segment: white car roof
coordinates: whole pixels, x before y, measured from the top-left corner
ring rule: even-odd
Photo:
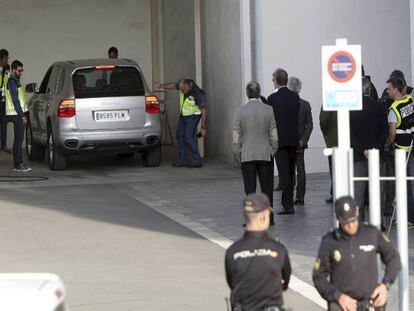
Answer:
[[[37,310],[40,311],[54,311],[59,305],[63,303],[66,295],[64,285],[62,281],[57,275],[49,273],[20,273],[16,274],[0,274],[0,310],[17,311]]]

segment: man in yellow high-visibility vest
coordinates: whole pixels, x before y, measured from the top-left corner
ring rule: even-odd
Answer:
[[[393,102],[389,110],[388,116],[389,134],[386,148],[387,150],[391,146],[396,149],[404,149],[410,157],[407,162],[407,176],[414,176],[414,155],[410,149],[412,149],[411,140],[412,142],[414,131],[414,102],[412,96],[407,94],[407,85],[404,79],[397,77],[392,77],[387,80],[388,88],[388,93]],[[414,181],[408,181],[408,215],[409,227],[413,228],[414,220]]]
[[[0,151],[4,151],[10,153],[11,151],[7,147],[7,124],[8,124],[6,116],[5,97],[4,91],[6,87],[8,81],[9,73],[9,67],[8,63],[9,59],[9,54],[7,50],[1,48],[0,53]]]
[[[27,124],[28,112],[27,103],[25,93],[20,83],[20,79],[23,72],[23,65],[20,61],[16,60],[11,63],[11,74],[8,81],[5,94],[6,104],[6,113],[8,120],[14,124],[14,136],[13,153],[14,171],[21,172],[30,172],[31,168],[27,167],[23,161],[22,146],[24,140],[25,126]]]
[[[172,82],[163,84],[155,83],[160,88],[172,90],[176,88],[179,92],[179,101],[180,115],[176,133],[179,157],[179,161],[173,164],[174,167],[182,167],[197,168],[202,167],[202,161],[198,149],[197,134],[196,130],[199,122],[201,122],[201,129],[199,135],[199,137],[206,135],[207,106],[204,92],[193,80],[182,78],[176,83]],[[186,150],[187,146],[191,155],[191,161],[188,161],[186,155]]]

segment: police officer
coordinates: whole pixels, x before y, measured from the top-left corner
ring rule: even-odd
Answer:
[[[7,123],[5,101],[5,96],[4,92],[8,81],[9,73],[9,64],[8,66],[9,55],[8,51],[2,48],[0,51],[0,151],[4,151],[10,154],[10,150],[7,147]]]
[[[414,129],[414,103],[411,95],[406,95],[406,82],[402,78],[396,77],[392,77],[387,81],[388,85],[388,95],[392,98],[393,102],[389,110],[388,116],[389,132],[389,136],[387,144],[393,148],[406,150],[408,153],[410,150],[411,142]],[[414,181],[409,181],[410,186],[409,189],[408,219],[412,226],[414,222]],[[412,152],[407,165],[407,175],[414,176],[414,157]]]
[[[231,300],[232,310],[254,311],[256,310],[265,311],[272,311],[283,310],[283,297],[282,292],[288,288],[291,272],[291,266],[287,250],[284,245],[268,236],[267,229],[268,231],[271,212],[270,202],[267,196],[262,193],[258,194],[254,193],[247,196],[244,202],[243,212],[246,223],[246,231],[242,239],[236,242],[226,251],[225,262],[226,278],[231,291]]]
[[[20,83],[20,79],[23,72],[23,65],[20,61],[16,60],[11,63],[11,74],[8,81],[5,94],[6,102],[6,113],[8,120],[14,124],[14,136],[13,153],[14,171],[21,172],[30,172],[31,168],[27,167],[23,161],[22,146],[24,140],[25,126],[27,124],[28,112],[25,93]]]
[[[207,133],[206,129],[207,113],[207,105],[204,92],[194,81],[190,79],[182,78],[176,83],[173,82],[161,84],[156,80],[154,84],[160,88],[172,90],[176,88],[179,92],[179,101],[180,115],[176,131],[176,135],[179,157],[179,162],[172,165],[175,167],[182,167],[197,168],[202,167],[201,158],[198,149],[197,134],[196,132],[198,123],[201,122],[201,127],[200,136],[205,136]],[[191,156],[191,161],[188,163],[186,156],[186,150],[188,146]]]
[[[330,311],[385,310],[386,301],[389,288],[396,278],[401,266],[399,255],[386,236],[373,226],[359,223],[359,208],[353,198],[349,196],[345,196],[338,199],[335,203],[335,211],[340,227],[328,233],[323,237],[313,271],[313,281],[318,291],[323,298],[328,301]],[[385,272],[382,282],[378,284],[378,273],[377,256],[378,252],[385,267]]]

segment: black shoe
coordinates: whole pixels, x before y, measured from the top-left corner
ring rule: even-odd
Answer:
[[[187,167],[187,165],[179,163],[180,162],[175,162],[177,163],[172,163],[172,165],[170,166],[178,168],[179,167]]]
[[[295,214],[294,208],[293,207],[291,208],[287,208],[283,207],[282,210],[277,213],[277,215],[288,215]]]
[[[333,202],[333,198],[332,197],[327,199],[326,198],[325,203],[330,204],[334,203]]]
[[[188,168],[201,168],[203,166],[202,163],[191,163],[189,166],[188,164]]]
[[[28,167],[23,163],[20,164],[16,166],[13,170],[16,172],[31,172],[32,170],[32,169]]]
[[[304,200],[298,199],[296,199],[294,203],[296,205],[304,205]]]

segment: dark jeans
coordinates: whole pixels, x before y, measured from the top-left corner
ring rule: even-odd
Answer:
[[[198,143],[196,135],[197,126],[200,120],[201,116],[199,115],[195,115],[191,116],[180,116],[176,132],[177,144],[178,145],[179,161],[181,165],[187,165],[186,150],[187,145],[191,154],[191,164],[197,164],[201,163],[201,158],[199,154],[198,147]]]
[[[294,181],[293,183],[295,171],[295,163],[297,146],[288,146],[286,147],[280,148],[277,150],[276,159],[279,175],[279,183],[281,187],[282,191],[282,203],[283,207],[288,209],[293,208]]]
[[[300,153],[296,153],[296,162],[295,160],[297,174],[295,180],[294,178],[294,182],[296,182],[296,199],[304,201],[305,194],[306,190],[306,175],[304,157],[305,150],[303,148]]]
[[[6,112],[5,103],[0,101],[0,149],[4,149],[6,148],[7,138],[7,129],[8,121],[6,116]]]
[[[14,127],[14,135],[13,152],[13,156],[14,168],[16,168],[19,164],[23,163],[22,145],[24,140],[25,130],[25,126],[22,121],[22,118],[18,116],[8,116],[8,121],[13,123]]]
[[[274,177],[273,173],[274,169],[273,164],[273,159],[270,161],[254,161],[242,162],[241,166],[244,184],[244,187],[246,195],[253,193],[256,193],[256,181],[258,176],[260,184],[261,190],[264,193],[268,196],[272,207],[273,207],[273,189]]]

